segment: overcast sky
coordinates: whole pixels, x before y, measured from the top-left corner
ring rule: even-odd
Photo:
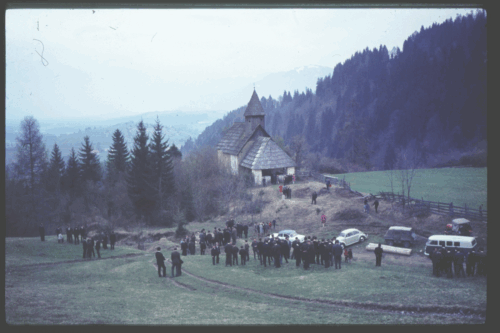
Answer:
[[[207,94],[215,79],[238,78],[240,82],[254,82],[256,78],[272,72],[288,71],[301,66],[319,65],[333,68],[338,62],[342,63],[357,51],[386,45],[389,51],[394,47],[402,48],[404,40],[421,28],[472,12],[468,9],[162,9],[85,9],[79,10],[19,9],[6,11],[6,119],[18,119],[30,114],[37,118],[108,117],[137,114],[152,111],[181,110],[195,101],[199,95]],[[251,95],[250,90],[246,101],[234,105],[233,110],[247,103]],[[213,109],[212,105],[205,105],[206,110]]]

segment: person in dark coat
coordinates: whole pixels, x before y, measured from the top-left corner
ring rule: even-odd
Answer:
[[[212,245],[211,253],[213,265],[217,264],[216,263],[216,257],[218,257],[218,253],[217,249],[215,245]]]
[[[76,245],[78,245],[80,242],[79,237],[80,231],[78,227],[74,227],[73,229],[74,243]]]
[[[229,243],[227,243],[224,248],[226,256],[226,262],[225,264],[227,268],[228,264],[230,266],[232,266],[232,245]]]
[[[232,256],[233,264],[238,265],[238,256],[239,250],[236,244],[234,242],[232,245]]]
[[[379,203],[378,199],[376,199],[373,204],[373,205],[375,208],[376,213],[378,213],[378,209]]]
[[[486,268],[487,268],[486,264],[487,254],[481,246],[477,254],[477,275],[482,276],[486,276]]]
[[[245,265],[246,263],[246,261],[248,254],[247,250],[243,247],[245,246],[241,246],[241,250],[240,248],[239,252],[241,260],[241,265]]]
[[[236,228],[233,228],[231,232],[231,237],[232,243],[234,243],[235,245],[237,237],[237,232]]]
[[[85,237],[85,238],[87,237],[86,232],[86,230],[83,225],[82,227],[81,225],[80,230],[80,235],[81,237]]]
[[[109,237],[110,239],[110,249],[113,250],[114,250],[115,245],[116,241],[116,235],[114,231],[111,231],[111,233]]]
[[[80,243],[82,243],[83,251],[83,257],[81,258],[86,259],[87,255],[87,243],[85,238],[82,238],[82,242]]]
[[[189,247],[189,252],[191,255],[195,255],[195,243],[191,238],[191,242],[190,240],[188,247]]]
[[[252,243],[251,245],[253,252],[254,256],[254,260],[256,260],[258,256],[258,250],[257,245],[258,247],[258,243],[256,239],[257,238],[254,238]]]
[[[215,246],[217,250],[216,263],[217,264],[219,264],[220,254],[221,252],[219,243],[215,243]]]
[[[328,241],[325,240],[323,246],[322,261],[324,264],[325,268],[329,268],[330,266],[330,246],[328,242]]]
[[[91,238],[87,238],[86,243],[87,243],[86,247],[87,253],[87,258],[90,259],[92,258],[92,253],[94,249],[93,250],[92,242]]]
[[[277,220],[273,219],[272,224],[274,231],[276,228],[276,221]]]
[[[72,243],[72,234],[71,227],[67,227],[66,230],[67,239],[67,243]]]
[[[181,271],[181,266],[183,262],[178,251],[176,246],[171,254],[171,258],[172,266],[171,271],[172,277],[174,277],[174,269],[176,269],[176,274],[175,276],[179,276],[182,274]]]
[[[250,246],[251,245],[249,245],[247,240],[245,240],[244,247],[247,254],[246,261],[249,261],[249,256],[250,250],[249,252]]]
[[[206,245],[207,247],[206,242],[201,242],[200,240],[200,255],[204,255],[205,253],[206,247]]]
[[[247,224],[243,225],[243,232],[245,236],[245,239],[249,238],[248,237],[248,230],[249,228]]]
[[[308,240],[302,243],[300,247],[301,255],[300,255],[304,263],[303,266],[305,270],[309,269],[310,265],[309,266],[310,261],[309,250],[313,245],[312,246],[311,242],[309,238]]]
[[[238,222],[236,225],[236,234],[238,238],[242,238],[243,228],[243,226]]]
[[[289,236],[286,236],[284,242],[283,240],[282,249],[283,256],[285,259],[286,263],[288,263],[288,260],[290,257],[291,243],[288,237]]]
[[[258,254],[258,259],[260,260],[260,264],[262,265],[263,253],[263,249],[264,241],[263,243],[262,238],[259,238],[259,240],[257,244]]]
[[[108,237],[107,233],[103,232],[104,233],[101,233],[103,249],[107,250],[109,248],[107,247],[108,241]]]
[[[41,222],[39,226],[38,230],[39,228],[39,233],[41,241],[45,241],[45,229],[42,223]]]
[[[474,276],[475,272],[476,260],[476,254],[475,250],[472,250],[472,251],[468,253],[466,260],[466,273],[467,277],[469,277]]]
[[[266,240],[262,246],[262,260],[264,264],[264,267],[267,267],[267,263],[265,263],[269,260],[268,257],[270,254],[270,246],[267,239]],[[269,263],[270,265],[270,260]]]
[[[312,200],[311,204],[316,204],[316,200],[318,195],[316,191],[315,190],[312,194]]]
[[[324,262],[326,257],[325,253],[326,245],[324,237],[321,241],[320,240],[318,245],[319,257],[319,264],[324,265]]]
[[[376,247],[374,251],[376,258],[376,266],[381,266],[381,262],[382,258],[383,250],[381,247],[381,243],[378,243],[378,247],[377,248]],[[336,242],[338,242],[337,240]]]
[[[182,255],[185,256],[187,255],[188,245],[185,240],[181,240],[180,246],[181,246]]]
[[[332,250],[334,258],[335,265],[335,269],[341,269],[341,262],[342,262],[341,258],[343,251],[342,246],[340,245],[338,240],[336,240],[334,246],[333,244]]]
[[[433,266],[433,274],[434,276],[439,277],[440,275],[439,266],[440,262],[439,261],[441,258],[440,252],[436,247],[430,254],[430,258],[432,262]]]
[[[279,243],[277,241],[272,248],[272,254],[274,258],[274,264],[276,268],[280,268],[281,267],[280,263],[281,247]]]
[[[301,256],[302,258],[300,247],[300,242],[297,236],[292,244],[293,250],[293,256],[295,257],[296,263],[296,267],[299,267],[301,263]]]
[[[93,237],[89,238],[90,243],[91,253],[95,259],[95,256],[96,258],[94,249],[95,245],[95,241]]]
[[[226,245],[229,243],[230,243],[231,233],[229,230],[230,229],[225,228],[223,232],[223,244]]]
[[[166,267],[164,262],[166,259],[160,251],[162,249],[159,247],[157,247],[157,252],[155,253],[156,261],[157,259],[158,273],[159,277],[162,277],[161,271],[162,273],[163,271],[163,277],[167,277],[166,276]]]
[[[95,248],[99,259],[101,258],[100,253],[101,243],[99,238],[96,239]]]
[[[214,244],[213,239],[213,237],[210,231],[209,230],[206,236],[205,235],[205,240],[207,244],[207,246],[211,246],[211,248]]]

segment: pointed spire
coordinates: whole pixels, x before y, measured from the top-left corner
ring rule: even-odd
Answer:
[[[258,96],[254,87],[254,90],[251,98],[244,113],[244,117],[251,116],[264,116],[265,114],[264,110],[261,104]]]

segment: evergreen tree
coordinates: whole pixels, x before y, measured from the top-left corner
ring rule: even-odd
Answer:
[[[168,140],[164,140],[164,136],[162,132],[163,127],[160,123],[159,117],[157,117],[153,135],[149,146],[150,152],[150,166],[152,171],[150,183],[154,189],[153,195],[157,200],[157,208],[161,214],[164,208],[164,202],[168,197],[174,193],[173,168],[172,159],[169,153],[169,149]]]
[[[150,221],[152,211],[155,205],[154,190],[150,183],[152,172],[150,166],[150,156],[148,142],[149,138],[145,127],[142,120],[137,127],[137,133],[134,139],[134,146],[131,153],[130,170],[127,179],[128,191],[129,197],[133,204],[136,212],[139,217],[145,217],[148,223]]]
[[[92,181],[99,181],[101,178],[101,170],[99,158],[93,151],[94,150],[90,141],[89,136],[85,136],[81,147],[79,153],[79,162],[80,176],[83,184],[84,183],[89,180]]]
[[[59,192],[61,189],[62,179],[64,175],[65,169],[65,164],[58,146],[55,142],[54,145],[49,165],[47,184],[47,189],[51,192]]]
[[[169,149],[169,153],[172,158],[182,158],[182,154],[180,150],[174,145],[176,144],[172,144]]]
[[[80,169],[79,167],[78,158],[76,152],[72,146],[65,171],[63,182],[64,186],[63,187],[70,196],[73,199],[81,193]]]
[[[114,133],[112,138],[113,142],[109,149],[106,164],[108,175],[108,179],[112,180],[112,182],[116,181],[118,173],[122,172],[122,173],[126,172],[128,164],[130,160],[130,156],[125,141],[124,137],[119,129],[116,129]]]

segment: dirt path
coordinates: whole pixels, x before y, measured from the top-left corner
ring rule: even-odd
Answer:
[[[296,297],[264,292],[248,288],[236,286],[218,281],[205,278],[194,274],[183,268],[183,273],[206,283],[223,287],[224,288],[236,290],[267,297],[272,297],[278,299],[292,301],[298,301],[311,304],[319,304],[340,307],[348,307],[352,308],[384,312],[397,313],[404,315],[420,316],[435,315],[458,316],[466,316],[470,318],[481,319],[485,319],[486,314],[485,311],[481,311],[473,308],[453,307],[427,306],[401,306],[355,302],[349,301],[336,301],[316,299],[311,299],[300,297]],[[192,291],[197,289],[186,284],[180,283],[171,278],[170,279],[176,286]],[[152,264],[156,272],[157,270],[157,264]],[[170,263],[172,261],[166,260]]]

